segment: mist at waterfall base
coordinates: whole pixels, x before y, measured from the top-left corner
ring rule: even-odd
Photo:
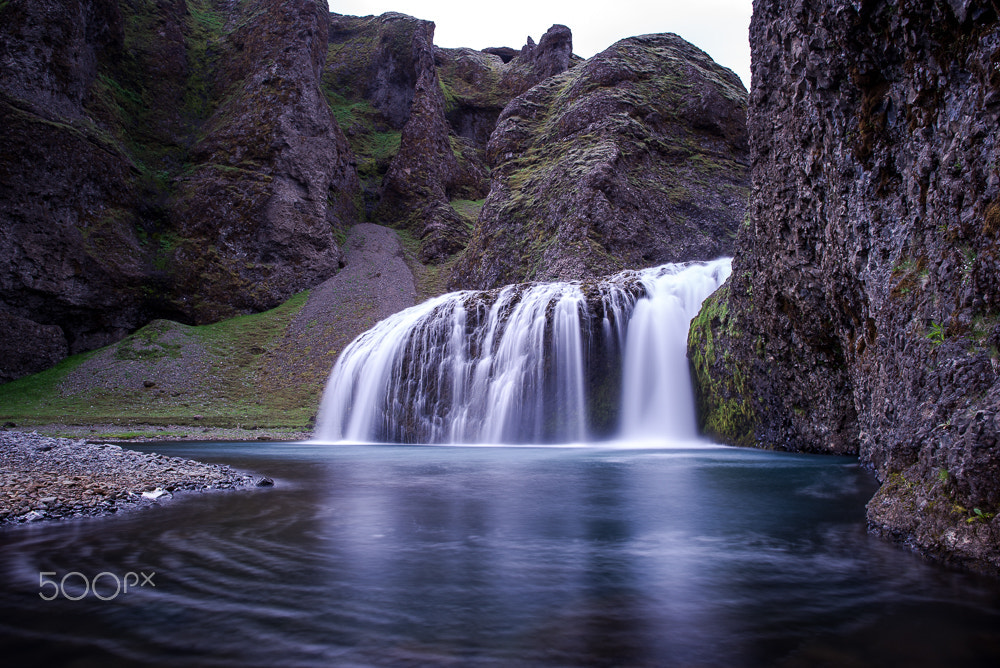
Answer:
[[[485,444],[542,444],[575,443],[610,439],[692,441],[697,436],[690,378],[686,356],[688,329],[702,302],[724,282],[731,270],[730,259],[667,265],[641,271],[626,271],[602,281],[522,284],[491,291],[462,291],[441,296],[387,318],[349,344],[332,371],[319,413],[315,439],[322,441]]]

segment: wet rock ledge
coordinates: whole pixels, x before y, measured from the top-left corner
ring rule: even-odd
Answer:
[[[175,492],[186,490],[229,489],[255,485],[258,478],[223,465],[214,465],[151,453],[147,454],[125,449],[113,444],[95,444],[84,441],[13,432],[0,432],[0,525],[110,514],[125,508],[151,504]]]

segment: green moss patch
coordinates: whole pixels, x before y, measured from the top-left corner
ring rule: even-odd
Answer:
[[[727,306],[731,285],[727,282],[705,301],[700,312],[692,322],[689,337],[688,348],[696,394],[699,425],[704,433],[723,442],[748,447],[754,445],[756,416],[747,381],[748,374],[728,348],[741,336]]]

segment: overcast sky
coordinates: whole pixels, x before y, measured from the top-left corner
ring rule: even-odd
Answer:
[[[574,53],[587,59],[622,38],[646,33],[673,32],[707,52],[717,62],[735,71],[749,89],[750,75],[750,59],[748,29],[753,0],[597,0],[496,0],[484,2],[465,0],[328,0],[331,11],[348,15],[363,16],[395,11],[432,21],[436,24],[435,44],[442,47],[468,47],[478,49],[494,46],[522,47],[529,35],[537,42],[552,24],[565,24],[572,30]]]

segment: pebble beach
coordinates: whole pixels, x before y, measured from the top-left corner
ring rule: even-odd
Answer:
[[[0,431],[0,525],[112,514],[124,509],[153,504],[178,492],[230,489],[270,483],[268,479],[222,465],[207,464],[185,459],[125,449],[118,445],[13,431]]]

